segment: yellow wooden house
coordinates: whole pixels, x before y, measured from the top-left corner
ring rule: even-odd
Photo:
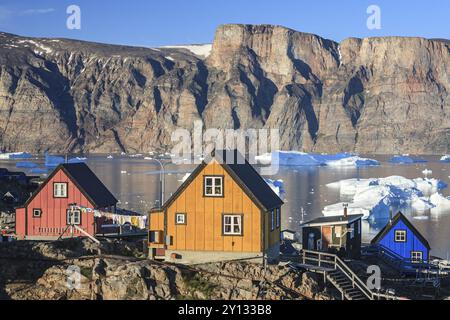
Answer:
[[[189,264],[231,260],[245,260],[259,262],[278,262],[280,243],[281,209],[283,202],[258,173],[237,151],[214,151],[212,157],[198,166],[186,180],[162,207],[151,210],[149,214],[149,258]]]

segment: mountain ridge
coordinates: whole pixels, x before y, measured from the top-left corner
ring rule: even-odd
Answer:
[[[153,48],[113,45],[66,39],[32,38],[0,33],[0,112],[4,115],[0,121],[0,149],[5,151],[56,152],[142,152],[171,148],[170,134],[177,128],[192,129],[194,120],[202,121],[205,128],[268,128],[280,128],[280,148],[319,152],[350,151],[364,153],[448,153],[450,142],[449,96],[450,84],[450,46],[448,41],[411,37],[348,38],[339,43],[316,35],[279,26],[234,24],[218,26],[210,54],[204,58],[184,48],[192,45],[168,46]]]

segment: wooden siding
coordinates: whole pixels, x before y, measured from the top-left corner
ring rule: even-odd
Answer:
[[[27,206],[25,210],[18,209],[19,217],[21,214],[28,217],[26,219],[18,218],[18,227],[16,232],[18,236],[31,236],[54,237],[59,236],[67,226],[66,213],[70,203],[75,203],[82,206],[93,208],[93,204],[88,200],[64,172],[61,168],[45,185]],[[93,214],[82,214],[80,227],[90,234],[94,234],[94,218]],[[68,198],[53,198],[53,183],[57,182],[67,183],[68,188],[67,191]],[[33,217],[33,209],[42,209],[42,217]],[[77,231],[73,234],[76,236],[82,236],[81,232]]]
[[[392,251],[406,259],[411,259],[411,251],[423,251],[423,260],[427,261],[429,257],[429,253],[427,248],[420,240],[416,235],[404,222],[400,220],[391,229],[379,242],[382,245],[386,247]],[[406,242],[395,242],[395,230],[406,230]]]
[[[214,161],[205,167],[202,171],[166,209],[167,221],[166,235],[171,236],[173,242],[167,245],[167,249],[172,250],[241,252],[260,252],[280,241],[280,227],[271,232],[269,223],[270,215],[264,212],[257,205],[233,179],[221,165]],[[204,197],[203,192],[203,181],[205,175],[216,175],[223,176],[224,180],[223,197]],[[223,236],[223,214],[231,214],[242,215],[243,234],[239,236]],[[150,230],[164,230],[164,222],[163,213],[150,213]],[[175,222],[176,213],[186,213],[186,224],[178,225]],[[263,215],[266,220],[264,232],[266,235],[263,247]]]

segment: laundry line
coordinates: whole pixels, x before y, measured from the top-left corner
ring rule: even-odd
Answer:
[[[113,221],[113,224],[120,225],[124,225],[128,223],[134,227],[141,229],[146,229],[147,225],[148,216],[130,212],[122,213],[117,213],[107,212],[79,205],[70,205],[71,210],[80,210],[81,214],[93,213],[96,218],[104,217],[109,220]]]

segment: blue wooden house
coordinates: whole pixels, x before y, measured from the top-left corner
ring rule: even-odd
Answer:
[[[372,245],[377,245],[402,259],[408,262],[415,263],[428,263],[430,256],[430,246],[428,242],[405,216],[399,211],[380,232],[375,237],[372,241]]]

